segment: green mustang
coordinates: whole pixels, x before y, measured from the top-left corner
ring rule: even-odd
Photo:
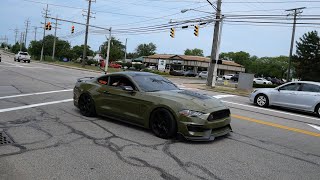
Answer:
[[[81,113],[85,116],[92,116],[99,115],[118,120],[129,122],[146,128],[150,128],[156,136],[167,139],[175,136],[179,134],[189,140],[201,141],[212,140],[216,137],[225,135],[232,131],[230,124],[231,120],[230,115],[230,110],[221,103],[218,99],[205,95],[190,91],[179,89],[175,84],[163,77],[155,74],[143,72],[120,72],[106,75],[96,78],[91,77],[79,79],[74,88],[74,105],[79,108]]]

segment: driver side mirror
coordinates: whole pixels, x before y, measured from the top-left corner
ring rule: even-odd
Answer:
[[[122,89],[129,92],[133,92],[135,90],[130,86],[122,86]]]

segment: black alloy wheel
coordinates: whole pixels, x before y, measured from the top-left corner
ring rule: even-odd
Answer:
[[[154,111],[152,114],[150,122],[150,127],[154,134],[158,137],[165,139],[167,139],[175,136],[177,132],[177,128],[175,120],[173,116],[168,110],[162,108]]]
[[[95,107],[94,102],[90,95],[88,94],[84,94],[80,96],[79,101],[79,107],[81,114],[88,117],[92,117],[96,115]]]

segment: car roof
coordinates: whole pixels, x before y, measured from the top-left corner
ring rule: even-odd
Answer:
[[[308,81],[291,81],[294,83],[305,83],[310,84],[319,85],[320,87],[320,82]]]

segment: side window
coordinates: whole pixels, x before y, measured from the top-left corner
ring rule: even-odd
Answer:
[[[310,92],[316,92],[320,93],[320,86],[312,84],[306,84],[306,83],[302,85],[301,91]]]
[[[300,86],[300,84],[294,83],[290,84],[289,84],[280,88],[280,90],[294,91],[298,91],[298,90]]]
[[[107,85],[109,80],[109,76],[103,76],[99,78],[98,81],[99,83],[103,85]]]
[[[124,86],[131,86],[135,91],[136,89],[134,85],[128,78],[121,76],[110,76],[110,79],[109,86],[117,87],[120,88]]]

